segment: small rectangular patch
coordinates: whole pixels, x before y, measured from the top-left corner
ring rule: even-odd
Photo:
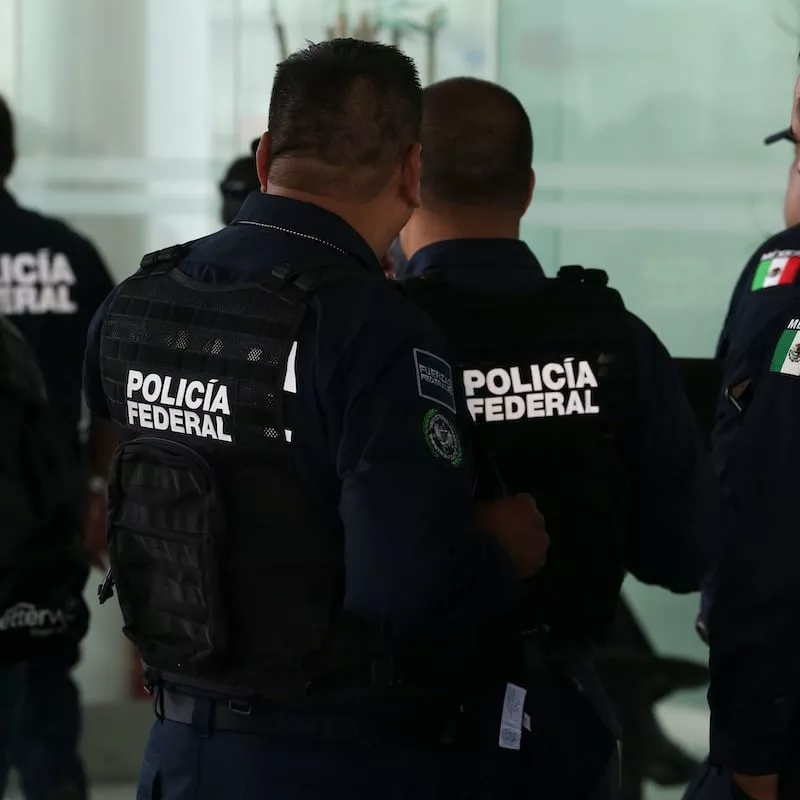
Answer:
[[[783,332],[778,342],[771,361],[770,368],[771,371],[796,376],[800,376],[800,331],[791,327]]]
[[[753,278],[751,290],[756,291],[781,285],[793,284],[800,269],[800,251],[779,251],[769,253],[762,256]]]
[[[501,749],[514,750],[521,750],[522,731],[524,720],[524,704],[527,692],[525,689],[509,682],[506,687],[501,720],[498,745]]]
[[[414,355],[416,369],[418,390],[420,397],[430,400],[448,409],[455,414],[456,410],[454,391],[453,370],[447,361],[429,352],[415,348]]]

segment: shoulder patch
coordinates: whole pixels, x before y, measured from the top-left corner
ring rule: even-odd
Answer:
[[[423,433],[426,444],[434,456],[447,462],[454,466],[460,466],[463,461],[463,449],[460,437],[455,423],[445,415],[435,409],[431,409],[426,414],[423,420]]]
[[[427,351],[415,348],[414,353],[418,391],[420,397],[434,402],[446,408],[455,414],[456,408],[454,390],[453,369],[447,361]]]
[[[756,291],[781,285],[785,285],[793,283],[800,269],[800,251],[792,250],[771,251],[762,255],[754,276],[751,287],[751,291]]]
[[[774,352],[769,371],[796,376],[800,376],[800,319],[794,318],[789,322],[786,330],[782,333]]]

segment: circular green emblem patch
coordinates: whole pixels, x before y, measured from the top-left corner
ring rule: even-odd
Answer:
[[[462,463],[463,455],[463,449],[456,426],[451,420],[439,411],[432,409],[425,415],[423,422],[423,432],[426,443],[434,456],[448,462],[454,466],[458,466]]]

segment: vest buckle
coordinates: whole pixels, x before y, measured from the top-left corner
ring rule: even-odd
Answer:
[[[272,275],[282,281],[287,282],[291,279],[294,274],[294,269],[290,263],[283,263],[274,267],[272,271]]]

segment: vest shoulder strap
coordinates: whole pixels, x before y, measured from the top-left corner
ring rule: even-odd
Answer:
[[[558,272],[558,279],[566,282],[573,283],[604,287],[608,285],[608,274],[603,270],[592,268],[585,268],[579,265],[565,265],[560,268]]]
[[[140,270],[144,272],[149,272],[157,268],[167,271],[171,269],[179,263],[196,240],[174,245],[166,248],[146,254],[141,260],[140,265]]]
[[[307,301],[308,297],[325,287],[341,282],[363,278],[369,273],[355,260],[333,257],[322,257],[298,263],[286,263],[276,266],[265,280],[256,282],[231,284],[231,288],[240,289],[259,288],[279,297],[290,305],[297,305]],[[144,277],[155,272],[168,273],[181,262],[191,248],[198,240],[193,240],[149,253],[142,258],[139,271],[126,280]],[[177,279],[196,288],[208,288],[207,284],[199,283],[184,275],[172,275]],[[214,285],[216,291],[221,287]]]
[[[272,292],[291,305],[306,302],[311,295],[334,284],[358,280],[368,277],[366,270],[357,262],[353,260],[326,257],[302,262],[298,264],[285,263],[274,268],[268,280],[264,285],[267,290]]]
[[[544,280],[536,287],[524,292],[494,294],[472,288],[467,288],[449,280],[445,272],[434,268],[417,277],[397,282],[399,287],[406,296],[422,305],[433,304],[437,307],[467,303],[477,304],[483,308],[494,305],[502,306],[506,308],[526,307],[532,304],[556,311],[590,309],[622,312],[626,306],[618,291],[608,286],[608,274],[601,269],[589,269],[575,265],[560,267],[557,277]]]
[[[574,303],[587,304],[598,307],[604,307],[610,310],[624,311],[626,307],[620,293],[616,290],[609,286],[609,276],[603,269],[587,268],[577,265],[567,265],[560,268],[556,278],[547,281],[554,291],[572,299]]]

